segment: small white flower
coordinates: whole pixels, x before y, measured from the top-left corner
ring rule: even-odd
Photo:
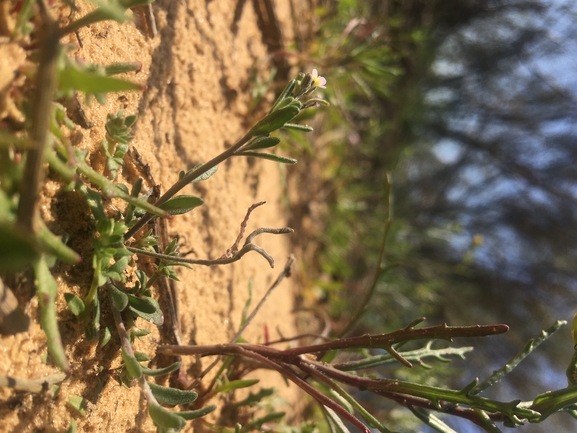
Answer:
[[[311,76],[312,80],[312,87],[319,87],[325,90],[327,81],[324,77],[318,75],[318,73],[317,69],[313,69]]]

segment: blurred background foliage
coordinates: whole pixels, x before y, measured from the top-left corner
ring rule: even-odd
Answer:
[[[299,164],[288,175],[293,224],[303,240],[301,255],[307,278],[303,304],[321,301],[328,304],[333,333],[342,329],[367,290],[377,261],[378,249],[387,216],[391,211],[394,220],[389,233],[384,264],[392,267],[380,275],[375,296],[354,334],[391,331],[422,315],[434,323],[445,321],[453,325],[507,323],[513,329],[503,337],[475,342],[476,351],[466,360],[432,372],[418,368],[401,374],[433,384],[464,384],[475,376],[485,377],[520,350],[525,342],[558,319],[570,320],[575,311],[577,283],[577,145],[577,60],[577,4],[571,0],[413,0],[324,0],[317,3],[318,33],[301,58],[309,67],[317,67],[328,80],[326,94],[332,105],[320,122],[313,149],[302,146]],[[568,329],[561,332],[529,358],[494,391],[500,399],[529,399],[538,393],[567,386],[565,371],[574,351]],[[571,431],[576,421],[558,414],[543,425],[521,427],[521,431]],[[400,419],[398,426],[404,432],[417,429],[405,414],[378,404],[380,419]],[[385,174],[393,175],[393,202],[390,210],[385,202]],[[477,431],[469,424],[452,423],[458,431]]]

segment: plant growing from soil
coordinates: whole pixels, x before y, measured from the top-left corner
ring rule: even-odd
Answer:
[[[75,264],[81,257],[48,229],[38,214],[38,204],[46,163],[69,189],[81,196],[91,212],[94,230],[91,283],[83,297],[65,293],[69,309],[84,326],[86,339],[100,339],[101,348],[111,341],[113,330],[118,335],[123,365],[116,378],[123,386],[139,386],[146,401],[149,415],[160,432],[181,431],[188,420],[200,418],[217,408],[208,401],[215,395],[254,385],[256,381],[243,379],[246,374],[260,368],[272,369],[301,388],[321,405],[331,432],[348,432],[345,422],[366,433],[370,428],[388,433],[385,423],[372,416],[344,386],[374,394],[409,408],[422,422],[441,432],[452,431],[434,412],[465,418],[489,431],[500,431],[497,422],[513,428],[528,422],[540,422],[557,411],[577,414],[577,396],[574,386],[538,395],[530,402],[501,402],[478,394],[495,384],[564,323],[559,322],[532,341],[504,367],[479,384],[477,379],[461,389],[448,389],[361,373],[396,361],[407,368],[430,359],[446,361],[448,356],[464,356],[471,348],[433,348],[431,341],[496,335],[508,331],[507,325],[445,326],[418,327],[421,318],[392,333],[345,338],[344,334],[363,313],[371,299],[372,289],[340,337],[309,345],[277,349],[272,345],[288,343],[291,339],[254,344],[242,340],[242,333],[274,289],[291,273],[292,257],[252,313],[247,302],[240,329],[229,343],[204,346],[188,346],[180,343],[175,301],[168,290],[163,291],[169,311],[162,311],[159,300],[153,296],[152,285],[178,279],[174,267],[196,265],[211,266],[231,264],[253,250],[274,267],[274,258],[253,241],[261,234],[291,234],[291,228],[259,228],[249,234],[241,247],[250,213],[263,203],[252,205],[241,225],[239,236],[222,257],[215,259],[188,259],[179,254],[176,239],[169,241],[160,224],[149,230],[148,223],[157,218],[172,218],[204,205],[200,197],[178,194],[188,184],[207,180],[217,172],[219,164],[233,157],[261,158],[284,164],[295,164],[296,160],[267,151],[281,143],[273,134],[282,129],[312,131],[311,127],[292,122],[301,112],[327,103],[313,94],[328,83],[316,70],[289,81],[266,115],[252,126],[236,143],[207,162],[180,173],[179,180],[161,195],[158,191],[144,192],[142,178],[129,187],[115,182],[130,150],[131,128],[138,119],[121,111],[108,116],[103,150],[107,161],[103,174],[89,165],[86,153],[71,147],[61,128],[71,125],[65,108],[54,100],[74,101],[78,92],[102,102],[108,92],[140,90],[135,83],[112,77],[116,73],[139,69],[139,64],[87,65],[68,57],[60,38],[89,24],[104,20],[124,21],[126,9],[148,4],[148,0],[111,1],[62,28],[52,17],[45,2],[23,1],[12,38],[32,32],[31,49],[37,49],[37,68],[31,75],[35,91],[26,113],[26,121],[20,130],[7,128],[0,131],[0,272],[5,274],[32,269],[41,314],[40,321],[47,338],[49,355],[64,374],[70,370],[58,329],[55,302],[59,286],[50,269],[57,260]],[[193,390],[208,371],[217,365],[218,359],[190,383],[177,360],[158,370],[144,366],[147,356],[134,350],[133,342],[148,333],[137,326],[139,318],[160,326],[169,319],[175,344],[159,345],[156,353],[173,358],[184,356],[217,356],[225,359],[214,379],[200,394]],[[0,385],[36,392],[47,384],[56,384],[66,378],[62,373],[41,382],[0,377]],[[235,432],[259,429],[284,415],[272,407],[266,415],[235,427]],[[3,322],[8,320],[14,333],[26,328],[26,317],[2,310]],[[135,267],[134,254],[155,258],[157,267],[150,275]],[[250,407],[262,403],[273,391],[265,389],[237,403],[237,407]],[[382,259],[391,218],[387,219],[374,280],[383,272]],[[175,386],[160,386],[147,378],[173,374]],[[101,311],[104,304],[111,310],[114,326],[103,326]],[[355,351],[361,355],[355,361],[339,361],[338,352]],[[165,407],[194,403],[200,408],[195,410],[171,411]],[[82,398],[69,398],[69,406],[82,413],[85,407]],[[575,358],[567,371],[570,385],[575,385]],[[404,350],[404,344],[424,339],[422,348]],[[112,197],[125,203],[122,210],[110,204]],[[2,283],[2,296],[9,298],[9,289]],[[309,423],[301,427],[301,431],[314,431]]]

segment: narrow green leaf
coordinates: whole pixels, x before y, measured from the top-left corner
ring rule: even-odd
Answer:
[[[195,401],[197,397],[197,393],[193,391],[188,391],[165,387],[157,385],[153,383],[149,383],[150,388],[153,394],[158,401],[165,404],[172,405],[177,405],[190,403]]]
[[[204,201],[200,198],[193,196],[185,195],[181,195],[171,199],[159,206],[159,207],[167,212],[172,215],[178,215],[186,213],[198,206],[204,204]]]
[[[191,181],[191,183],[195,183],[206,180],[216,173],[218,169],[218,165],[215,166]],[[194,167],[192,170],[195,170],[199,168],[205,164],[201,163]]]
[[[182,417],[178,415],[174,412],[165,409],[159,405],[154,403],[149,403],[148,408],[149,413],[154,423],[157,427],[161,427],[171,429],[174,431],[178,431],[184,428],[186,424],[186,420]]]
[[[286,123],[284,126],[284,128],[289,129],[296,130],[304,132],[312,132],[313,130],[313,128],[307,125],[303,125],[290,123]]]
[[[130,376],[137,379],[142,376],[142,368],[135,357],[129,353],[123,346],[121,350],[121,355],[124,362],[127,370]]]
[[[259,158],[270,160],[281,163],[288,164],[296,164],[298,160],[273,154],[256,152],[246,151],[238,154],[244,156],[249,156]]]
[[[105,66],[105,72],[107,76],[130,72],[139,72],[142,68],[142,62],[122,62],[120,63],[116,63]]]
[[[78,316],[84,311],[85,307],[84,303],[81,298],[73,294],[69,293],[65,293],[64,296],[69,308],[74,315]]]
[[[266,137],[262,136],[256,138],[252,141],[242,148],[242,150],[252,150],[263,149],[273,147],[279,144],[281,140],[276,137]]]
[[[331,432],[340,433],[350,433],[350,432],[341,419],[332,409],[326,406],[322,406],[326,415],[328,423],[331,429]]]
[[[128,294],[127,293],[129,306],[130,310],[140,317],[160,327],[163,324],[164,320],[163,314],[158,303],[155,299],[149,297],[145,297],[141,298]]]
[[[206,415],[214,411],[217,407],[213,405],[212,405],[204,407],[204,408],[192,411],[186,411],[178,412],[178,414],[186,420],[192,420]]]
[[[47,337],[48,352],[52,355],[57,366],[64,371],[68,371],[68,365],[57,322],[55,301],[58,289],[58,285],[47,266],[45,256],[40,256],[42,257],[33,264],[36,281],[36,285],[38,298],[41,309],[41,316],[40,320],[41,326]]]
[[[235,407],[247,406],[252,407],[261,402],[261,400],[272,395],[277,391],[276,388],[262,388],[258,393],[254,394],[255,393],[250,393],[248,397],[241,401],[234,404]]]
[[[296,85],[296,81],[297,80],[293,79],[289,81],[289,83],[285,87],[271,108],[270,112],[272,112],[286,99],[290,97]]]
[[[122,275],[130,260],[130,256],[124,256],[119,259],[112,265],[107,269],[107,272],[113,272]]]
[[[265,135],[281,128],[288,122],[296,116],[300,111],[298,107],[291,105],[288,106],[275,111],[274,111],[266,116],[253,127],[248,133],[253,136]]]
[[[227,382],[215,388],[215,392],[218,393],[223,392],[227,392],[233,390],[249,387],[254,385],[260,381],[256,379],[251,380],[238,380]]]
[[[175,362],[169,366],[161,369],[152,369],[144,367],[141,368],[143,374],[147,376],[160,376],[168,374],[179,369],[181,365],[181,363],[179,362]]]
[[[75,91],[81,91],[87,94],[105,93],[112,92],[132,91],[141,90],[142,86],[136,83],[116,78],[104,76],[77,68],[73,66],[69,66],[60,72],[60,86],[62,90],[66,92]]]

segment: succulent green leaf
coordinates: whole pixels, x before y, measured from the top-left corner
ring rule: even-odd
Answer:
[[[153,383],[149,383],[150,388],[155,398],[161,403],[172,405],[177,405],[190,403],[195,401],[198,396],[196,392],[176,389],[160,386]]]
[[[239,155],[245,156],[249,156],[259,158],[270,160],[281,163],[286,164],[296,164],[297,160],[292,158],[284,157],[278,155],[266,153],[255,152],[249,151],[239,153]]]
[[[281,128],[299,113],[299,108],[293,105],[290,105],[272,112],[266,116],[253,127],[248,133],[252,136],[265,135]]]
[[[252,150],[263,149],[273,147],[279,144],[281,140],[276,137],[267,137],[263,136],[256,138],[245,146],[244,145],[243,150]]]
[[[146,353],[142,352],[135,351],[134,354],[134,356],[138,362],[142,362],[149,361],[150,359]],[[142,372],[142,367],[141,370]]]
[[[178,215],[186,213],[198,206],[204,204],[204,201],[200,198],[194,196],[184,195],[180,195],[169,200],[161,205],[160,204],[160,208],[166,211],[172,215]]]
[[[85,309],[85,307],[84,303],[81,298],[73,294],[69,293],[65,293],[64,296],[69,308],[71,311],[75,316],[79,316]]]
[[[110,327],[106,326],[104,329],[103,335],[100,344],[101,349],[103,347],[107,345],[110,340],[112,335],[111,332]]]
[[[121,350],[121,355],[124,362],[127,370],[131,378],[139,379],[142,375],[142,368],[135,357],[126,350],[123,346]]]
[[[183,411],[177,413],[186,420],[192,420],[206,415],[216,410],[216,406],[212,405],[204,407],[204,408],[192,411]]]
[[[233,390],[249,387],[257,384],[260,380],[254,379],[252,380],[238,380],[227,382],[215,388],[217,389],[214,391],[218,393],[223,392],[227,392]]]
[[[129,308],[138,316],[158,326],[162,326],[164,319],[163,314],[157,301],[150,297],[142,297],[142,298],[127,294],[128,298]]]
[[[157,427],[171,429],[170,431],[178,431],[184,428],[186,424],[186,420],[174,412],[168,410],[155,403],[149,403],[148,408],[150,416]]]
[[[122,277],[123,272],[128,264],[130,259],[128,256],[123,256],[107,269],[107,273],[110,273],[115,274],[120,276],[114,280],[121,280],[121,275]]]
[[[161,369],[152,369],[144,367],[141,368],[143,374],[147,376],[160,376],[168,374],[179,369],[181,365],[181,363],[179,362],[175,362],[169,366]]]
[[[119,311],[124,311],[124,310],[128,304],[128,295],[118,288],[111,283],[108,288],[108,293],[109,293],[115,308]]]
[[[33,264],[36,281],[36,285],[41,314],[40,320],[41,326],[47,337],[48,352],[52,355],[57,366],[64,371],[68,371],[68,365],[57,322],[55,301],[58,289],[58,285],[51,273],[46,263],[46,258],[43,256]]]

